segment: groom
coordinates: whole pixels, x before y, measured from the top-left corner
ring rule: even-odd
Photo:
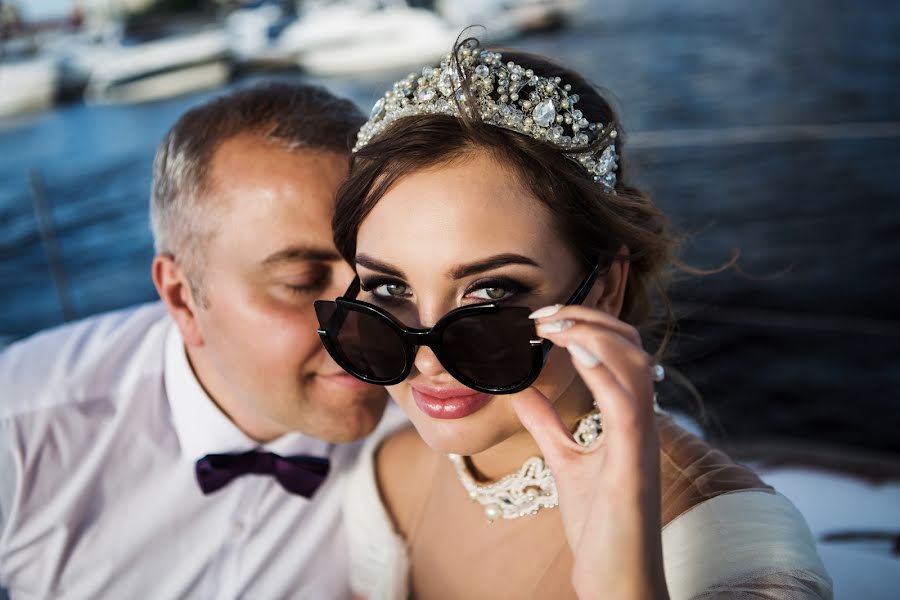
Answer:
[[[346,376],[324,351],[317,339],[313,300],[339,296],[354,275],[332,244],[331,221],[335,191],[346,175],[350,142],[364,118],[353,105],[319,88],[273,84],[238,91],[190,111],[177,122],[159,146],[154,165],[151,214],[156,251],[151,273],[162,302],[96,317],[33,336],[0,354],[0,582],[13,598],[349,598],[346,549],[340,514],[341,475],[359,450],[356,441],[375,430],[387,402],[383,391]]]

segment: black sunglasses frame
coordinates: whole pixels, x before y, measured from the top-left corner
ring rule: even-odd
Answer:
[[[521,312],[524,319],[532,312],[528,307],[506,306],[499,302],[482,303],[461,307],[448,312],[431,328],[409,328],[384,309],[369,303],[355,299],[361,289],[358,275],[342,296],[333,301],[318,300],[314,303],[320,326],[317,332],[325,348],[338,365],[354,377],[373,384],[386,386],[398,384],[408,377],[414,364],[416,349],[420,346],[429,347],[449,374],[465,386],[478,391],[494,394],[512,394],[527,388],[538,378],[553,343],[536,335],[529,342],[531,349],[531,367],[527,376],[520,381],[504,386],[494,386],[475,381],[456,369],[452,359],[448,360],[444,351],[443,338],[444,331],[451,325],[462,319],[480,315],[492,315],[501,312]],[[374,316],[394,330],[402,341],[405,361],[403,369],[397,376],[389,378],[374,378],[359,371],[345,356],[335,338],[349,310]],[[598,263],[588,274],[564,305],[570,305],[583,303],[601,270]],[[330,305],[336,306],[326,324],[321,321],[320,309]],[[328,330],[334,331],[333,337]]]

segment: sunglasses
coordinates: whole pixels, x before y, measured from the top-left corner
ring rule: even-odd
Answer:
[[[432,328],[420,329],[406,327],[383,308],[355,299],[361,287],[357,276],[344,295],[333,301],[316,301],[314,305],[319,324],[318,333],[327,352],[345,371],[361,380],[378,385],[395,385],[410,376],[418,346],[429,346],[447,372],[466,387],[490,394],[511,394],[525,389],[537,379],[553,344],[537,336],[534,323],[529,317],[532,310],[526,307],[504,305],[498,302],[481,303],[457,308],[447,313]],[[599,265],[593,268],[565,304],[571,305],[583,302],[597,277],[600,269]]]

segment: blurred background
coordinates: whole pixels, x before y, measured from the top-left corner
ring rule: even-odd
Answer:
[[[715,268],[741,252],[735,267],[708,277],[677,276],[671,292],[681,324],[667,362],[694,382],[701,399],[669,386],[661,389],[660,404],[693,415],[699,429],[733,454],[756,465],[803,510],[823,545],[823,554],[845,597],[888,598],[900,588],[900,284],[900,9],[896,2],[835,0],[634,0],[426,1],[30,0],[0,2],[0,347],[35,331],[95,313],[155,299],[148,272],[153,250],[147,214],[152,159],[156,143],[184,110],[226,89],[269,78],[318,82],[368,108],[395,79],[446,52],[464,25],[484,23],[487,40],[548,55],[582,72],[612,95],[622,112],[630,169],[687,237],[681,257],[693,267]]]

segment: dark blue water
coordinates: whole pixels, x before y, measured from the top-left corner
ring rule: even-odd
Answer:
[[[738,268],[707,277],[679,277],[672,296],[682,320],[671,360],[700,388],[712,435],[731,440],[803,439],[900,453],[900,311],[898,307],[900,242],[900,11],[893,2],[777,1],[738,2],[703,0],[662,2],[590,1],[583,17],[561,31],[525,37],[510,44],[557,57],[615,93],[632,137],[631,166],[676,224],[690,234],[682,257],[694,266],[713,267],[726,261],[734,248],[742,252]],[[0,334],[14,339],[64,320],[32,204],[29,178],[41,180],[50,204],[71,306],[78,317],[154,298],[148,271],[153,248],[146,214],[153,147],[182,111],[209,96],[205,94],[141,106],[109,107],[68,106],[22,121],[0,123]],[[368,106],[396,73],[361,79],[322,82]],[[678,407],[693,404],[683,393],[666,388],[662,400]]]

